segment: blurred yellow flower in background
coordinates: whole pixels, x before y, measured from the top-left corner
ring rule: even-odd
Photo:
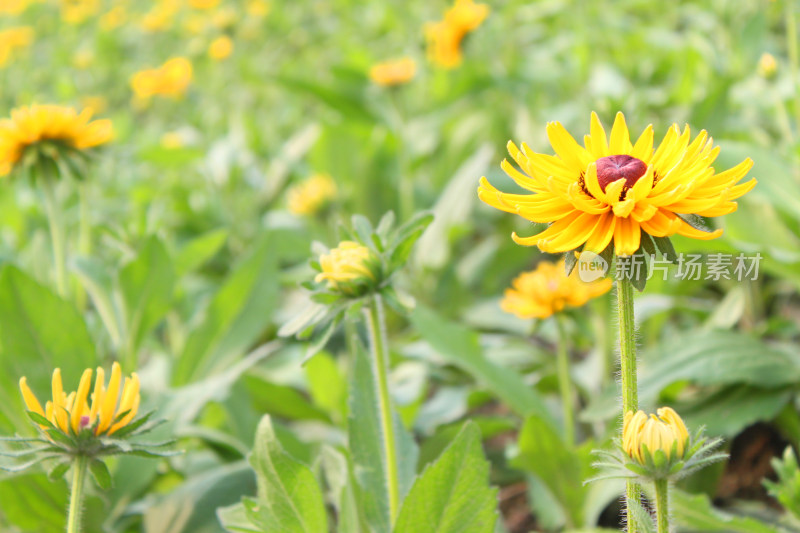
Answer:
[[[313,215],[320,212],[334,200],[337,194],[337,186],[333,179],[328,174],[314,174],[302,182],[288,189],[287,194],[287,205],[288,209],[292,214],[299,215]]]
[[[73,54],[72,61],[72,65],[79,69],[83,70],[89,68],[95,60],[95,55],[92,49],[83,48],[78,50]]]
[[[416,63],[411,57],[404,57],[404,58],[377,63],[371,67],[369,74],[370,79],[379,86],[395,86],[407,83],[415,77],[416,71]]]
[[[136,73],[132,76],[130,84],[136,98],[145,100],[157,95],[176,98],[184,95],[193,78],[193,69],[189,60],[183,57],[176,57],[168,60],[161,66],[154,69],[147,69]]]
[[[115,362],[112,366],[111,376],[107,387],[103,369],[98,367],[93,391],[90,399],[89,394],[91,386],[92,370],[87,368],[83,373],[76,391],[66,394],[63,388],[60,369],[55,369],[52,376],[52,401],[47,401],[44,409],[28,385],[25,377],[20,378],[19,385],[27,409],[45,418],[64,433],[79,433],[87,429],[92,431],[94,435],[111,435],[132,421],[137,414],[140,402],[140,384],[138,376],[135,372],[125,378],[123,386],[120,365]],[[47,428],[42,423],[41,428]]]
[[[106,110],[108,106],[108,102],[106,98],[102,96],[86,96],[81,99],[81,103],[84,108],[89,109],[92,113],[94,115],[102,113]]]
[[[608,278],[588,283],[582,281],[578,276],[578,270],[574,269],[570,276],[566,275],[564,260],[557,263],[543,261],[538,264],[536,270],[522,273],[512,281],[512,286],[506,289],[500,305],[505,312],[511,313],[523,319],[536,318],[543,319],[563,310],[567,307],[578,307],[610,290],[613,282]]]
[[[767,79],[772,79],[776,74],[778,65],[775,57],[771,54],[767,52],[764,52],[759,59],[757,71],[758,71],[759,75]]]
[[[119,27],[124,24],[127,18],[127,9],[123,6],[117,5],[102,15],[99,20],[99,27],[104,31],[110,31]]]
[[[648,417],[641,409],[635,413],[631,410],[624,416],[623,431],[623,449],[627,455],[641,464],[646,464],[645,446],[648,453],[652,456],[658,450],[662,451],[669,460],[674,452],[677,458],[683,457],[689,441],[689,433],[682,419],[672,408],[664,407],[657,410],[657,416],[652,414]]]
[[[30,0],[0,0],[0,14],[17,15],[21,13],[27,9],[34,2]]]
[[[107,119],[91,121],[92,109],[85,109],[79,113],[74,108],[51,105],[31,105],[12,110],[10,118],[0,120],[0,176],[7,175],[20,160],[27,148],[45,141],[52,141],[73,149],[82,150],[94,147],[109,142],[113,135],[111,122]]]
[[[270,4],[264,0],[249,0],[246,5],[246,11],[249,16],[256,17],[262,17],[266,16],[269,12],[270,8]]]
[[[467,34],[477,29],[489,14],[489,6],[485,4],[477,4],[472,0],[456,0],[455,4],[447,10],[442,20],[427,24],[425,28],[425,34],[427,42],[427,54],[430,61],[437,66],[448,69],[457,67],[463,60],[461,45],[464,38]]]
[[[219,36],[210,43],[208,50],[208,55],[213,59],[219,61],[227,58],[232,54],[234,45],[232,40],[227,36]]]
[[[61,0],[61,18],[66,22],[72,24],[79,24],[96,14],[100,8],[100,0]]]
[[[521,151],[512,141],[508,143],[508,151],[523,173],[504,160],[500,167],[520,186],[534,194],[504,194],[491,185],[485,177],[481,177],[478,195],[482,201],[500,210],[519,215],[533,222],[552,223],[547,229],[532,237],[511,236],[516,243],[527,246],[537,245],[545,253],[559,253],[581,248],[599,254],[613,241],[615,253],[622,256],[633,255],[640,247],[641,231],[655,237],[668,237],[676,234],[707,241],[719,236],[722,230],[707,232],[696,229],[678,214],[694,214],[706,217],[720,216],[737,210],[736,200],[755,186],[756,179],[737,185],[754,163],[748,158],[725,172],[716,173],[712,165],[719,152],[705,130],[701,131],[691,143],[688,124],[682,132],[676,123],[671,126],[657,149],[653,149],[653,128],[649,125],[633,145],[623,114],[618,112],[609,139],[596,114],[592,112],[590,134],[584,137],[585,147],[580,146],[558,121],[547,124],[547,134],[556,156],[535,153],[523,142]]]
[[[192,8],[200,10],[212,9],[216,7],[220,4],[220,0],[189,0],[189,4]]]
[[[163,134],[160,139],[160,144],[162,148],[169,149],[176,149],[180,148],[184,146],[183,136],[179,132],[175,131],[171,131]]]
[[[8,29],[0,30],[0,68],[7,65],[16,51],[26,47],[32,43],[34,35],[33,29],[28,26],[6,28]]]
[[[161,0],[147,12],[143,15],[140,21],[140,25],[145,31],[154,32],[166,30],[172,26],[175,16],[179,10],[181,3],[177,0]]]

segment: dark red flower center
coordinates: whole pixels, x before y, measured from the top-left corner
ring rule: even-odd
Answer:
[[[646,172],[648,166],[642,161],[628,155],[613,155],[600,158],[596,161],[597,176],[600,188],[604,193],[609,184],[622,178],[626,179],[625,183],[628,188],[632,187]]]

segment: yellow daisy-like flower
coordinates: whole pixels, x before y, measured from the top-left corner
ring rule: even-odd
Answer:
[[[337,248],[332,249],[329,253],[321,255],[319,261],[321,272],[316,275],[315,282],[327,281],[330,288],[348,295],[361,295],[377,280],[376,269],[377,265],[375,256],[369,248],[354,241],[341,241]]]
[[[377,63],[370,68],[369,75],[370,79],[376,84],[380,86],[395,86],[407,83],[414,78],[416,71],[416,63],[411,57],[404,57],[404,58]]]
[[[0,120],[0,176],[7,175],[20,160],[27,149],[44,141],[56,142],[73,149],[84,150],[109,142],[113,135],[111,122],[107,119],[91,121],[92,110],[87,108],[79,113],[74,108],[52,105],[31,105],[12,110],[10,118]]]
[[[175,57],[167,61],[160,67],[137,72],[131,79],[131,86],[137,98],[146,100],[155,95],[177,98],[183,96],[192,80],[193,70],[191,62],[183,57]]]
[[[582,281],[578,276],[578,272],[575,268],[570,276],[566,275],[564,260],[557,263],[543,261],[538,264],[536,270],[522,273],[512,281],[512,286],[506,289],[500,304],[502,309],[523,319],[535,318],[544,319],[569,307],[580,307],[590,300],[608,292],[612,285],[612,280],[604,279],[588,283]]]
[[[234,45],[232,40],[227,36],[220,36],[211,42],[208,49],[208,55],[213,59],[219,61],[224,60],[232,54]]]
[[[290,188],[287,192],[287,208],[293,214],[300,216],[307,216],[316,214],[323,210],[337,196],[337,186],[333,179],[328,174],[315,174],[304,181]]]
[[[631,410],[624,416],[622,448],[628,456],[641,464],[645,464],[644,445],[652,456],[659,449],[664,453],[667,459],[671,459],[674,445],[677,458],[682,458],[687,447],[689,439],[689,433],[682,419],[672,408],[665,407],[657,409],[657,416],[652,414],[648,417],[641,409],[635,413]]]
[[[137,414],[140,401],[140,382],[137,374],[133,373],[123,381],[119,363],[113,363],[110,379],[106,387],[104,370],[98,366],[94,388],[90,397],[92,370],[87,368],[83,373],[76,391],[66,394],[63,388],[60,369],[55,369],[52,376],[52,401],[47,402],[44,409],[28,385],[25,377],[20,378],[19,385],[27,409],[44,417],[60,430],[67,434],[73,433],[77,434],[85,430],[90,430],[95,435],[111,435],[131,422]],[[43,429],[48,426],[40,425]]]
[[[489,7],[485,4],[477,4],[472,0],[456,0],[455,4],[446,12],[444,18],[440,21],[426,25],[425,31],[429,61],[441,67],[449,69],[458,66],[462,61],[461,43],[466,35],[478,28],[489,14]]]
[[[529,237],[511,236],[516,243],[528,246],[536,245],[545,253],[559,253],[580,248],[600,254],[613,240],[615,254],[623,256],[634,254],[640,247],[641,231],[658,238],[676,234],[703,240],[717,238],[723,231],[704,232],[695,228],[679,216],[692,214],[707,217],[722,216],[738,209],[735,200],[756,186],[756,179],[737,185],[754,164],[749,158],[729,170],[716,174],[712,165],[720,150],[704,130],[691,140],[688,125],[682,132],[676,124],[670,127],[660,145],[654,150],[652,126],[648,126],[635,143],[631,142],[623,113],[618,113],[609,138],[596,114],[592,112],[590,132],[584,139],[584,146],[579,145],[559,122],[547,124],[547,134],[556,156],[535,153],[523,142],[521,151],[512,141],[508,143],[509,153],[522,170],[521,173],[505,159],[500,166],[518,184],[534,194],[504,194],[491,185],[485,177],[481,178],[478,193],[481,200],[495,208],[519,215],[533,222],[552,223],[542,233]]]

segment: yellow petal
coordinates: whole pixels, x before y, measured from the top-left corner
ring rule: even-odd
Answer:
[[[632,149],[629,133],[623,113],[618,112],[613,125],[609,145],[609,153],[613,155],[628,155]]]
[[[40,403],[27,384],[26,377],[22,377],[19,381],[19,386],[26,406],[28,410],[36,413],[44,417],[45,415]]]
[[[100,407],[99,414],[100,420],[97,429],[97,435],[102,433],[112,424],[115,413],[121,382],[121,369],[118,362],[112,364],[112,370],[107,391]]]
[[[77,433],[80,429],[80,422],[83,415],[83,406],[87,403],[86,399],[90,389],[91,385],[92,369],[86,369],[82,374],[73,404],[71,415],[71,425],[73,430]]]

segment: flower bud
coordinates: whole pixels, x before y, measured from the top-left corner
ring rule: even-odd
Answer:
[[[321,271],[315,278],[316,282],[327,280],[329,288],[348,296],[362,296],[368,292],[377,285],[380,278],[380,261],[369,248],[356,242],[350,241],[342,241],[337,248],[332,249],[329,253],[321,255],[319,262]]]
[[[659,450],[664,454],[667,460],[682,459],[688,446],[689,434],[684,422],[674,410],[668,407],[657,409],[657,416],[652,413],[649,417],[642,411],[629,411],[625,416],[623,428],[623,449],[629,457],[642,465],[649,464],[648,460],[656,455]]]

